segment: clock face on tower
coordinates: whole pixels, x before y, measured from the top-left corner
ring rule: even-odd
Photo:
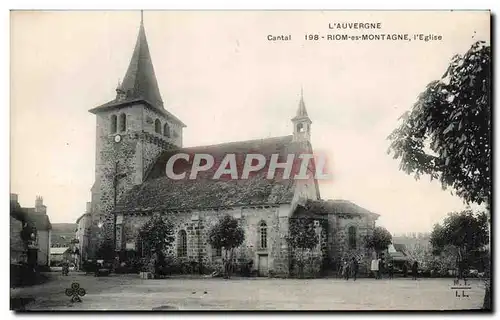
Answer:
[[[118,143],[121,141],[121,136],[120,135],[116,135],[114,138],[114,140],[117,144]]]

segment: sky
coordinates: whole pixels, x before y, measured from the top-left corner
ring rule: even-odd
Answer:
[[[225,11],[145,11],[144,20],[149,46],[165,107],[185,123],[184,146],[195,146],[287,135],[293,132],[291,119],[296,113],[302,87],[307,110],[312,122],[312,144],[314,149],[327,155],[335,178],[329,182],[319,182],[322,199],[346,199],[381,215],[377,223],[393,233],[429,231],[450,212],[465,208],[461,200],[424,176],[418,181],[398,170],[399,162],[387,154],[389,143],[387,136],[399,125],[398,117],[410,108],[428,83],[441,77],[454,54],[464,54],[476,40],[490,41],[490,12],[345,11],[249,11],[245,12]],[[84,212],[94,180],[95,150],[95,116],[87,111],[114,98],[117,85],[126,72],[136,40],[140,18],[139,11],[79,11],[35,12],[11,12],[11,193],[17,193],[22,206],[33,207],[36,195],[42,195],[52,222],[74,222]],[[354,35],[383,33],[441,35],[441,41],[308,41],[303,38],[309,34],[329,35],[334,33]],[[329,23],[381,22],[381,30],[347,30],[329,29]],[[268,41],[268,35],[292,35],[291,41]]]

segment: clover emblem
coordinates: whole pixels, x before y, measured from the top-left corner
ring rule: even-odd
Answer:
[[[72,297],[71,300],[71,302],[82,302],[80,296],[85,296],[86,292],[84,288],[80,288],[80,287],[79,283],[75,282],[71,284],[71,288],[68,288],[65,290],[65,294],[70,297]]]

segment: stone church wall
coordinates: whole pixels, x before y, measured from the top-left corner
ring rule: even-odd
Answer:
[[[215,251],[208,242],[209,231],[223,215],[228,214],[238,219],[245,232],[245,242],[235,251],[235,260],[243,262],[253,260],[253,269],[258,270],[259,255],[268,255],[268,270],[275,274],[286,274],[288,270],[288,253],[285,240],[287,225],[281,225],[288,220],[279,217],[280,208],[275,206],[264,207],[236,208],[231,209],[184,212],[168,212],[163,214],[170,217],[174,224],[176,240],[169,250],[168,254],[177,258],[178,235],[180,230],[185,230],[187,234],[187,255],[178,260],[199,262],[201,260],[204,268],[211,270],[221,267],[222,259],[216,256]],[[122,248],[135,249],[138,233],[143,224],[150,218],[152,214],[125,214],[123,218],[123,223],[117,228],[118,232],[117,241],[122,243]],[[263,220],[267,226],[267,248],[261,249],[259,244],[260,238],[260,224]]]
[[[143,121],[145,117],[156,119],[159,115],[140,104],[102,112],[97,115],[96,136],[96,160],[95,185],[92,191],[92,211],[91,256],[100,244],[106,239],[114,239],[114,217],[111,212],[115,204],[114,174],[124,174],[117,180],[116,191],[116,198],[117,202],[134,185],[142,183],[146,171],[162,151],[172,146],[168,142],[181,142],[181,134],[175,139],[169,139],[160,134],[154,133],[154,119],[153,126]],[[116,133],[111,133],[111,115],[116,115],[118,120]],[[126,131],[120,131],[120,117],[122,113],[126,114]],[[120,134],[122,139],[119,143],[115,142],[114,138],[116,134]],[[99,230],[98,226],[99,222],[105,223]]]
[[[365,237],[371,234],[375,225],[375,220],[369,217],[349,216],[342,217],[331,214],[329,216],[330,226],[330,230],[329,230],[331,242],[331,264],[334,268],[339,266],[339,263],[345,258],[349,259],[353,256],[356,256],[360,261],[359,267],[360,274],[368,272],[371,259],[371,251],[365,248]],[[351,226],[356,227],[356,247],[352,249],[349,245],[349,238],[348,231]]]

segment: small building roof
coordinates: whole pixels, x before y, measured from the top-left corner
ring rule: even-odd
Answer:
[[[50,250],[50,254],[61,255],[65,253],[65,252],[71,248],[67,247],[51,247]]]
[[[351,215],[371,216],[377,219],[380,215],[372,212],[366,209],[361,207],[350,201],[346,200],[339,199],[337,200],[308,200],[305,205],[307,209],[317,214],[335,214],[340,215],[344,214]]]
[[[81,219],[87,216],[90,216],[90,213],[87,212],[83,214],[76,220],[76,224],[77,226],[75,227],[78,227],[78,224]]]
[[[39,231],[50,230],[52,227],[48,215],[43,213],[35,212],[35,208],[22,208],[18,202],[11,200],[10,203],[10,215],[14,218],[22,222],[29,223],[33,224],[35,228]]]
[[[44,231],[52,229],[52,224],[51,226],[50,220],[47,214],[39,213],[33,211],[35,210],[29,210],[30,209],[34,209],[32,208],[27,208],[28,210],[27,215],[27,219],[34,224],[35,228],[39,231]]]

